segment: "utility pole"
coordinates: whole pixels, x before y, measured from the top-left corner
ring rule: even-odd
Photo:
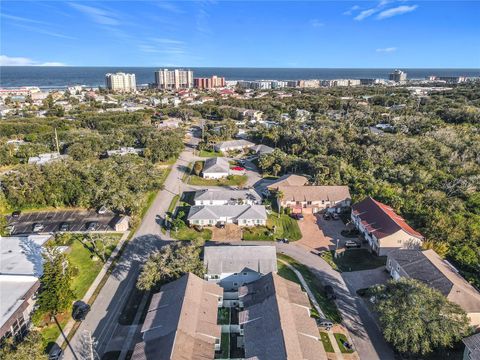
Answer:
[[[59,147],[58,136],[56,128],[54,129],[55,139],[56,149],[58,154],[60,154]]]

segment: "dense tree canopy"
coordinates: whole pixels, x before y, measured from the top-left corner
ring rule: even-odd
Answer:
[[[164,246],[159,251],[152,253],[144,266],[137,282],[137,287],[142,290],[149,290],[153,288],[157,288],[163,284],[177,279],[189,272],[193,273],[202,278],[205,270],[202,262],[200,259],[200,254],[201,248],[194,244],[185,245],[181,243],[177,242]]]
[[[397,281],[391,280],[386,285],[374,287],[369,292],[375,299],[375,308],[378,312],[380,321],[385,339],[393,345],[397,351],[404,353],[419,354],[425,355],[436,348],[449,346],[469,333],[467,314],[457,305],[450,302],[438,291],[416,280],[410,279],[401,279]]]

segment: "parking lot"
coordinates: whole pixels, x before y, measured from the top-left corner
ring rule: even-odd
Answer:
[[[298,244],[302,245],[309,249],[326,250],[333,250],[336,246],[336,239],[339,239],[339,247],[342,247],[346,241],[350,239],[344,237],[340,232],[345,229],[345,224],[340,220],[324,220],[321,214],[304,214],[304,219],[298,222],[302,235],[302,239],[298,241]]]
[[[45,227],[38,233],[49,233],[59,231],[60,224],[67,224],[68,232],[82,232],[87,231],[88,225],[92,222],[98,223],[94,231],[114,231],[114,225],[111,221],[115,219],[115,214],[108,212],[104,214],[99,214],[93,210],[65,210],[63,211],[33,212],[25,213],[21,213],[19,217],[7,216],[8,225],[13,225],[14,229],[11,235],[26,234],[33,233],[34,224],[41,224]]]

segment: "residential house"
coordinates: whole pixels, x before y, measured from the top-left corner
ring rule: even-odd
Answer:
[[[274,149],[266,145],[261,144],[251,147],[250,149],[256,153],[254,154],[260,155],[269,154],[274,152]]]
[[[206,246],[204,249],[204,263],[206,270],[205,279],[216,282],[227,291],[236,291],[240,287],[255,281],[267,274],[272,272],[277,273],[277,265],[276,250],[275,246]]]
[[[463,360],[479,360],[480,358],[480,332],[469,337],[463,339],[462,341],[464,342],[465,346],[463,357]]]
[[[243,110],[241,113],[242,120],[243,119],[245,119],[252,123],[258,122],[262,120],[263,116],[263,112],[258,110],[255,110],[249,109],[247,110]]]
[[[124,147],[119,148],[121,149],[112,150],[108,150],[106,153],[108,157],[111,157],[116,155],[121,156],[132,154],[138,155],[143,153],[144,149],[142,148]]]
[[[480,327],[480,293],[462,277],[460,276],[458,272],[451,264],[444,260],[434,250],[416,250],[398,249],[388,253],[386,268],[390,273],[393,279],[398,279],[401,277],[412,278],[423,282],[429,286],[436,289],[452,302],[458,304],[467,314],[470,320],[471,326]]]
[[[223,291],[217,284],[206,281],[189,272],[177,280],[162,286],[160,292],[153,295],[146,317],[141,330],[143,341],[136,344],[131,360],[155,360],[214,359],[215,351],[220,349],[221,328],[217,323],[218,307],[222,305],[223,299]]]
[[[401,248],[404,249],[418,249],[421,245],[424,238],[421,234],[408,225],[404,219],[394,212],[392,208],[368,196],[362,201],[352,206],[351,220],[357,229],[365,238],[368,242],[373,252],[380,256],[387,255],[390,251]]]
[[[194,205],[213,205],[217,206],[224,205],[238,205],[249,204],[247,205],[261,204],[261,198],[256,191],[252,189],[240,190],[218,189],[204,189],[195,192],[194,199]]]
[[[347,186],[303,186],[281,185],[277,187],[277,200],[280,206],[290,208],[293,213],[312,213],[314,214],[325,209],[333,209],[338,212],[350,206],[351,202],[351,196]]]
[[[255,144],[247,140],[246,140],[240,139],[242,140],[234,140],[226,141],[219,143],[215,145],[214,146],[215,151],[219,152],[236,151],[243,151],[243,150],[251,148],[255,146]]]
[[[209,158],[204,162],[204,166],[202,172],[202,177],[208,179],[218,179],[227,177],[230,173],[230,167],[229,163],[225,158],[219,157],[212,157],[214,158]]]
[[[251,226],[266,225],[267,216],[265,206],[261,205],[226,205],[220,206],[198,205],[190,207],[187,219],[190,225],[213,226],[218,223],[229,224],[234,223],[240,226]]]
[[[28,160],[28,164],[32,164],[41,165],[55,161],[57,161],[65,159],[69,156],[67,155],[62,155],[56,152],[52,152],[54,153],[47,153],[39,154],[38,156],[30,157]]]
[[[273,191],[278,190],[279,186],[303,186],[307,184],[308,183],[308,179],[306,177],[293,174],[286,174],[277,179],[271,183],[267,186],[268,190]]]
[[[238,293],[241,311],[239,315],[240,334],[243,334],[244,353],[246,359],[267,359],[284,360],[291,359],[314,360],[323,360],[328,358],[319,337],[319,332],[316,322],[310,315],[310,303],[307,295],[298,284],[287,280],[274,273],[269,273],[258,280],[245,286],[239,288]]]
[[[129,226],[130,218],[129,216],[121,215],[116,215],[111,221],[111,222],[110,226],[116,231],[120,232],[124,232],[128,230]]]
[[[43,273],[43,268],[42,247],[48,240],[51,236],[49,235],[32,235],[24,237],[0,237],[0,245],[1,249],[0,256],[0,339],[7,338],[13,336],[18,339],[23,337],[27,332],[30,326],[30,315],[34,308],[35,300],[35,295],[40,285],[39,278]]]

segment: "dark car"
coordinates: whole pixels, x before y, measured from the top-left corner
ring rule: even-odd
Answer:
[[[301,214],[296,213],[289,215],[294,219],[300,221],[304,219],[304,216]]]
[[[225,223],[219,222],[221,223],[217,223],[216,226],[217,228],[221,229],[225,228]]]
[[[331,217],[330,213],[326,212],[323,214],[323,219],[326,220],[330,220],[331,218]]]
[[[21,214],[21,211],[17,210],[18,211],[13,211],[11,216],[13,217],[11,218],[19,218]]]
[[[80,300],[74,303],[72,311],[72,318],[76,321],[83,321],[90,310],[90,305]]]
[[[328,299],[336,299],[336,296],[333,287],[330,285],[326,285],[324,288],[325,293]]]
[[[281,238],[277,239],[277,242],[280,242],[288,244],[289,242],[290,241],[286,238]]]
[[[64,232],[69,230],[70,229],[70,225],[68,223],[64,222],[62,222],[59,226],[59,231]]]
[[[309,252],[317,256],[322,257],[324,255],[325,251],[326,250],[319,250],[321,251],[313,250]]]
[[[94,221],[92,222],[87,223],[86,228],[87,226],[87,231],[93,231],[97,230],[98,224],[99,223]]]
[[[349,249],[352,248],[360,248],[361,246],[361,244],[357,242],[351,240],[347,240],[345,244],[345,248]]]

